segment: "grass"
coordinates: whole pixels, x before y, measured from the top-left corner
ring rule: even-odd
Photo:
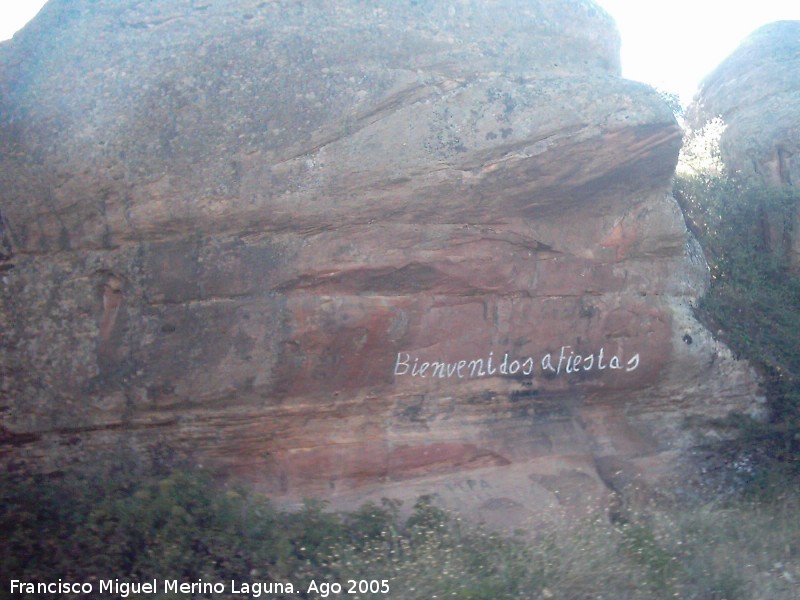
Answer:
[[[348,580],[387,581],[390,592],[338,593],[349,598],[372,598],[485,600],[535,598],[634,600],[670,598],[776,600],[797,598],[800,587],[800,506],[796,497],[778,487],[769,495],[714,504],[676,505],[631,512],[625,523],[610,523],[604,514],[559,527],[503,535],[468,523],[421,497],[407,520],[399,517],[398,503],[368,504],[346,515],[329,513],[322,503],[309,501],[303,510],[292,513],[276,510],[266,498],[245,490],[219,488],[205,473],[184,469],[153,471],[115,466],[54,477],[14,477],[4,474],[0,494],[1,572],[5,575],[1,592],[6,598],[10,578],[33,582],[118,580],[135,582],[169,579],[225,583],[223,594],[187,594],[192,598],[233,598],[229,582],[293,582],[294,593],[264,595],[277,598],[312,598],[337,597],[327,589],[307,594],[309,582],[340,582],[346,589]]]

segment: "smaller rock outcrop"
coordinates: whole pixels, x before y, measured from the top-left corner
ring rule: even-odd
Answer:
[[[800,188],[800,40],[800,21],[780,21],[763,26],[754,32],[702,82],[699,92],[689,112],[689,121],[692,129],[698,129],[712,119],[720,116],[727,126],[719,141],[723,161],[729,172],[744,182],[770,188]],[[784,223],[784,217],[769,218],[771,249],[786,255],[794,268],[800,267],[800,205],[794,211],[793,223]]]

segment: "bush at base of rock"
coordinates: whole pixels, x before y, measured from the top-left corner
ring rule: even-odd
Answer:
[[[463,523],[458,516],[439,509],[431,498],[419,498],[408,519],[399,517],[399,503],[385,499],[381,506],[368,504],[349,514],[327,513],[322,502],[310,501],[298,512],[277,511],[266,498],[244,490],[221,489],[204,473],[176,470],[121,469],[117,466],[47,478],[2,476],[0,526],[5,544],[0,552],[0,568],[10,582],[84,582],[118,591],[153,582],[157,592],[147,597],[175,597],[165,591],[167,583],[192,589],[184,598],[241,598],[241,590],[281,590],[268,598],[332,598],[333,583],[355,587],[351,598],[457,598],[461,599],[562,598],[651,599],[681,597],[724,597],[730,599],[793,599],[800,572],[796,551],[800,507],[783,488],[772,502],[735,501],[725,506],[701,505],[631,511],[624,522],[610,523],[604,514],[562,525],[501,534]],[[360,582],[385,582],[388,592],[357,587]],[[33,598],[38,595],[22,593],[14,597]]]

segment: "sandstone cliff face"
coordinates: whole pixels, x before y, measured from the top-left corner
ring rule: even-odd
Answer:
[[[705,79],[689,112],[692,127],[698,128],[714,117],[721,117],[727,126],[720,140],[721,156],[729,172],[758,186],[797,188],[800,184],[800,41],[800,21],[780,21],[763,26],[750,35],[737,49]],[[788,228],[783,216],[766,214],[767,243],[775,252],[787,257],[793,267],[800,270],[800,207],[798,205],[793,223]]]
[[[2,283],[3,349],[2,456],[9,469],[32,464],[55,469],[73,458],[123,444],[180,452],[286,500],[319,493],[341,506],[372,497],[436,493],[444,503],[496,522],[604,502],[611,489],[637,477],[660,481],[677,473],[676,458],[695,441],[685,419],[755,410],[753,374],[692,319],[689,306],[705,287],[706,265],[668,191],[680,143],[680,129],[655,92],[619,77],[617,37],[609,17],[591,2],[532,1],[388,2],[52,2],[26,30],[0,49],[0,180],[7,255]]]

